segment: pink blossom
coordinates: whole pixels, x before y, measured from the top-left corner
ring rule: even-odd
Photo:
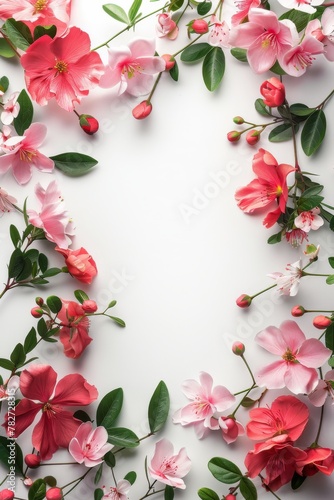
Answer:
[[[301,266],[301,260],[299,260],[292,264],[287,264],[286,269],[288,272],[285,274],[278,271],[267,275],[272,278],[276,281],[277,288],[280,295],[285,295],[294,296],[297,294],[301,277],[302,279],[303,274]]]
[[[75,278],[79,281],[90,285],[97,274],[97,267],[95,262],[92,256],[88,253],[86,249],[82,247],[76,250],[64,249],[58,247],[54,247],[56,251],[63,255],[69,274]]]
[[[57,185],[56,181],[52,181],[45,190],[40,184],[37,184],[35,188],[35,193],[41,204],[41,208],[39,212],[30,209],[26,211],[29,218],[29,222],[36,227],[44,230],[46,238],[60,247],[66,249],[71,242],[69,235],[73,235],[72,223],[69,218],[68,213],[65,209],[62,197]]]
[[[62,300],[62,307],[58,314],[58,319],[61,323],[61,327],[59,331],[59,338],[64,348],[64,355],[73,359],[80,357],[83,352],[93,339],[88,335],[89,329],[89,320],[84,310],[81,305],[73,301]]]
[[[178,35],[179,29],[176,23],[172,18],[172,14],[169,12],[164,12],[157,15],[156,31],[159,38],[163,38],[161,37],[166,37],[172,40],[176,39]]]
[[[42,36],[33,42],[21,58],[21,63],[25,71],[25,77],[27,88],[33,99],[42,106],[46,105],[50,99],[55,98],[59,106],[68,111],[73,111],[75,104],[80,102],[82,97],[87,96],[90,90],[97,85],[103,71],[103,66],[99,55],[95,52],[90,50],[90,39],[88,34],[73,26],[61,37],[52,38],[47,35]]]
[[[311,210],[302,212],[294,219],[294,224],[297,228],[301,229],[307,233],[311,230],[316,230],[320,228],[324,224],[324,220],[319,216],[320,210],[317,206]]]
[[[19,387],[19,376],[15,375],[14,375],[10,377],[10,379],[4,384],[0,385],[0,401],[7,400],[14,397],[16,392]]]
[[[108,65],[105,69],[105,74],[101,77],[100,86],[106,88],[117,86],[119,95],[126,92],[134,96],[140,96],[149,93],[153,84],[153,75],[165,70],[166,64],[162,57],[155,56],[155,41],[151,40],[138,38],[129,42],[128,46],[123,46],[117,49],[113,48],[109,48],[109,61]]]
[[[20,106],[18,102],[17,101],[19,94],[19,92],[14,92],[10,97],[7,101],[8,102],[3,103],[3,110],[1,113],[0,118],[3,124],[6,125],[10,125],[13,121],[18,115],[20,110]]]
[[[260,8],[252,8],[248,14],[249,22],[238,25],[230,34],[230,44],[233,46],[247,49],[247,59],[249,64],[256,73],[262,73],[270,69],[275,64],[276,60],[280,61],[284,53],[292,46],[297,35],[296,26],[289,20],[279,21],[276,14],[272,11]]]
[[[282,68],[288,75],[296,77],[302,76],[306,71],[309,66],[311,66],[315,58],[314,56],[324,52],[324,48],[323,44],[311,35],[306,35],[299,44],[286,51],[283,55],[279,62]]]
[[[230,29],[226,21],[220,21],[217,16],[213,15],[210,22],[211,26],[210,31],[208,37],[208,43],[212,46],[224,48],[230,48],[229,41],[229,37]]]
[[[334,12],[331,8],[326,8],[323,13],[321,19],[321,28],[319,27],[316,34],[310,33],[317,38],[323,43],[324,47],[324,55],[328,61],[334,61],[334,35],[333,37],[334,29]],[[320,24],[319,20],[315,20],[311,21],[306,28],[306,32],[308,32],[308,26],[312,23],[318,23]]]
[[[296,472],[300,475],[305,477],[312,476],[317,473],[320,472],[328,476],[332,474],[334,470],[334,450],[327,448],[317,447],[313,447],[305,450],[307,457],[301,460],[297,460],[296,467]]]
[[[236,26],[244,21],[248,15],[249,10],[253,8],[260,7],[261,7],[261,0],[236,0],[234,3],[237,10],[237,11],[234,15],[233,13],[231,20],[232,26]]]
[[[131,487],[131,483],[127,480],[123,479],[119,481],[118,481],[116,485],[116,487],[110,487],[108,492],[105,487],[103,488],[104,492],[103,499],[116,500],[127,500],[128,498],[127,494],[129,493]]]
[[[187,456],[185,448],[180,449],[179,453],[174,456],[174,448],[171,442],[166,439],[162,439],[156,443],[154,455],[148,467],[148,471],[153,478],[163,483],[176,488],[185,489],[186,486],[182,478],[190,471],[191,466],[191,462],[188,456]]]
[[[227,416],[228,417],[221,416],[218,420],[219,427],[222,432],[222,436],[225,442],[229,444],[236,441],[239,435],[243,435],[245,432],[243,425],[234,418]]]
[[[300,229],[296,228],[285,232],[285,237],[287,242],[290,243],[293,248],[297,248],[302,244],[304,240],[308,241],[308,236],[306,232]]]
[[[296,322],[289,320],[282,323],[279,328],[271,326],[258,333],[255,338],[256,342],[262,347],[271,353],[279,357],[280,359],[259,370],[255,375],[255,379],[260,387],[266,386],[269,389],[278,389],[286,387],[292,392],[296,394],[303,393],[309,394],[316,386],[318,382],[318,374],[316,368],[320,367],[327,361],[331,354],[331,350],[325,347],[321,341],[313,338],[307,339],[302,331],[299,327]]]
[[[76,433],[69,443],[69,451],[73,458],[79,463],[83,463],[87,467],[93,467],[103,462],[104,455],[112,449],[113,445],[108,443],[108,434],[104,426],[99,426],[94,429],[91,422],[86,422],[81,424]]]
[[[15,437],[17,437],[32,424],[37,414],[42,411],[41,418],[34,428],[32,434],[32,445],[40,454],[42,460],[49,460],[59,447],[67,448],[81,422],[73,417],[73,413],[63,408],[67,406],[79,406],[88,405],[96,399],[98,394],[96,388],[88,383],[79,373],[67,375],[56,383],[57,375],[51,366],[45,365],[32,365],[22,371],[20,377],[20,389],[24,398],[16,405]],[[7,419],[3,425],[7,430]]]
[[[14,206],[17,202],[16,198],[8,194],[5,190],[0,187],[0,212],[9,212],[13,210]]]
[[[295,9],[295,10],[307,13],[312,14],[316,12],[315,6],[317,6],[321,5],[324,1],[325,0],[278,0],[280,4],[288,9]]]
[[[325,375],[324,380],[320,379],[317,385],[313,391],[308,394],[308,397],[310,401],[314,406],[319,407],[323,406],[328,396],[330,396],[332,400],[332,404],[334,404],[334,370],[329,370]]]
[[[302,450],[293,446],[287,435],[279,435],[272,439],[255,445],[254,450],[247,453],[245,460],[245,464],[248,470],[248,476],[253,479],[265,469],[266,475],[263,481],[264,486],[268,486],[272,491],[276,491],[291,480],[295,472],[296,466],[296,461],[305,459],[308,455]]]
[[[55,25],[57,28],[57,32],[58,36],[65,30],[68,24],[69,20],[71,5],[71,0],[0,0],[0,18],[3,19],[13,18],[17,21],[22,21],[26,23],[33,33],[34,28],[39,25],[46,26]]]
[[[2,128],[2,129],[0,132],[0,152],[8,153],[11,149],[6,145],[8,140],[11,136],[13,131],[11,127],[6,125],[5,124]]]
[[[211,420],[216,413],[224,411],[232,406],[235,401],[235,397],[223,386],[217,386],[213,387],[213,379],[207,372],[200,372],[199,378],[200,382],[190,379],[185,381],[182,385],[183,391],[187,398],[191,400],[189,404],[175,412],[173,419],[173,423],[179,423],[183,426],[193,424],[198,437],[200,438],[204,436],[209,428],[213,428]]]
[[[36,167],[40,171],[49,173],[53,171],[54,163],[51,159],[39,152],[38,149],[44,140],[47,132],[46,125],[39,123],[33,123],[25,132],[23,137],[16,137],[7,140],[4,144],[6,148],[6,153],[0,157],[0,175],[6,172],[11,168],[15,179],[20,184],[25,184],[32,178],[32,166]]]
[[[306,405],[294,396],[285,395],[277,398],[272,403],[270,408],[259,408],[251,409],[249,413],[249,421],[246,427],[247,435],[250,439],[259,440],[270,439],[278,435],[284,434],[288,436],[289,440],[294,441],[301,435],[309,419],[309,411]]]

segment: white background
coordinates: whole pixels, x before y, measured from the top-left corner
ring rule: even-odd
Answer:
[[[90,333],[94,340],[79,360],[64,358],[60,344],[41,344],[37,353],[41,362],[51,364],[60,376],[78,371],[97,387],[101,397],[112,389],[123,387],[126,402],[118,425],[131,428],[140,437],[147,433],[147,405],[159,380],[165,380],[171,395],[171,415],[188,401],[182,393],[181,384],[186,378],[198,379],[200,370],[210,372],[216,385],[225,385],[232,393],[250,386],[250,378],[241,360],[230,353],[233,340],[242,340],[246,345],[247,358],[254,371],[272,358],[253,342],[256,333],[269,325],[279,326],[283,320],[290,319],[291,306],[299,303],[310,309],[332,307],[331,290],[321,278],[303,278],[298,298],[278,298],[275,292],[258,297],[249,310],[239,310],[234,301],[242,293],[253,294],[273,283],[267,273],[284,270],[287,263],[297,261],[303,252],[285,244],[267,246],[266,240],[276,229],[267,230],[262,224],[263,216],[246,216],[235,206],[234,191],[252,180],[251,160],[258,146],[270,150],[280,163],[294,163],[292,143],[269,144],[264,133],[259,145],[250,148],[243,137],[237,145],[226,141],[226,133],[236,127],[231,120],[236,114],[259,124],[263,121],[254,108],[261,83],[272,74],[254,75],[248,66],[233,59],[226,50],[226,71],[222,86],[213,94],[204,87],[200,64],[188,65],[180,63],[179,83],[174,82],[167,74],[163,75],[153,98],[153,112],[145,121],[134,121],[130,110],[141,100],[125,96],[118,98],[113,90],[96,90],[77,107],[78,112],[93,114],[100,122],[99,133],[91,137],[83,133],[74,114],[66,112],[51,102],[44,109],[35,105],[34,121],[43,121],[48,127],[48,136],[40,151],[50,156],[67,151],[78,151],[92,156],[100,162],[87,176],[70,179],[57,170],[51,175],[35,172],[28,186],[18,186],[9,173],[1,178],[1,186],[17,198],[20,206],[28,196],[28,207],[38,209],[33,187],[38,181],[45,187],[56,178],[76,228],[72,248],[86,247],[96,261],[99,273],[92,286],[86,287],[68,277],[55,277],[47,288],[11,290],[1,301],[1,357],[8,357],[15,344],[22,340],[36,322],[30,314],[36,296],[57,295],[71,301],[74,289],[83,288],[102,310],[112,298],[118,301],[113,313],[127,321],[123,330],[104,318],[92,318]],[[200,442],[192,429],[174,425],[171,416],[164,431],[118,459],[115,475],[120,480],[130,469],[138,472],[138,479],[130,493],[130,499],[136,500],[145,494],[144,458],[152,456],[155,441],[164,436],[172,440],[176,451],[185,446],[194,466],[185,479],[187,490],[176,492],[175,498],[194,500],[200,487],[209,486],[221,495],[228,493],[228,486],[219,483],[210,474],[206,464],[214,455],[229,458],[244,470],[243,457],[254,445],[244,437],[228,447],[217,431]],[[332,90],[333,66],[320,56],[304,78],[285,78],[288,101],[316,105]],[[73,0],[71,23],[90,33],[93,48],[124,27],[102,11],[103,0]],[[331,102],[327,108],[328,132],[321,150],[310,160],[300,151],[300,168],[320,174],[319,182],[326,182],[325,194],[329,203],[332,195],[333,158],[331,148],[333,129]],[[277,492],[280,498],[332,499],[333,480],[318,474],[306,482],[296,495],[288,485]],[[0,281],[6,281],[6,265],[12,250],[8,234],[9,223],[23,229],[23,222],[18,214],[8,214],[0,220],[1,256]],[[327,257],[334,254],[334,241],[328,230],[320,229],[311,240],[322,247],[319,261],[312,269],[316,272],[328,272]],[[3,61],[0,71],[11,79],[10,91],[20,90],[24,85],[22,70],[16,61]],[[137,36],[155,37],[154,17],[137,25],[135,33],[129,32],[113,42],[115,47]],[[189,42],[184,27],[176,41],[158,40],[157,53],[175,52]],[[320,445],[334,447],[331,418],[333,409],[328,400]],[[55,475],[61,484],[80,475],[80,466],[44,470]],[[307,434],[298,444],[304,448],[315,439],[319,410],[313,408]],[[92,473],[85,482],[69,495],[69,499],[92,499]],[[297,320],[308,337],[319,335],[309,316]],[[63,266],[63,259],[53,252],[53,245],[45,241],[41,245],[54,265]],[[25,453],[30,451],[28,430],[19,441]],[[144,1],[143,12],[149,12],[163,4]],[[68,460],[67,453],[58,452],[53,461]],[[111,476],[106,475],[103,480],[106,485],[113,485]],[[197,16],[195,11],[186,15],[186,23]],[[99,50],[102,60],[107,61],[106,48]],[[245,424],[248,416],[241,411],[238,417]],[[271,496],[259,487],[259,498]],[[27,497],[18,480],[18,492]],[[264,402],[269,402],[278,394],[271,394]],[[122,0],[125,10],[132,2]],[[88,411],[94,415],[97,402]]]

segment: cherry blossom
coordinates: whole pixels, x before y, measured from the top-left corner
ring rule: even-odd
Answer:
[[[320,228],[324,224],[324,220],[319,215],[320,211],[320,207],[316,207],[311,210],[302,212],[294,219],[294,224],[297,228],[301,229],[307,233],[311,230],[316,230]]]
[[[94,429],[91,422],[86,422],[81,424],[76,433],[69,443],[69,451],[73,458],[79,463],[83,463],[87,467],[93,467],[103,462],[103,458],[106,453],[112,449],[113,445],[108,443],[108,434],[104,426],[99,426]]]
[[[14,206],[17,202],[16,198],[15,198],[7,193],[4,189],[0,187],[0,212],[9,212],[13,210]]]
[[[297,294],[300,282],[303,275],[301,264],[301,259],[292,264],[287,264],[286,268],[287,272],[286,274],[278,272],[271,273],[267,275],[274,279],[276,283],[277,289],[280,295],[285,295],[294,296]]]
[[[186,486],[182,478],[190,471],[191,466],[191,462],[188,456],[187,456],[185,448],[180,449],[179,453],[174,456],[174,448],[171,442],[166,439],[162,439],[156,443],[153,457],[148,466],[148,471],[153,478],[163,483],[176,488],[185,489]]]
[[[127,480],[125,479],[121,479],[123,480],[118,481],[116,485],[116,487],[110,487],[108,492],[105,487],[103,488],[104,492],[103,499],[116,500],[128,500],[128,496],[127,495],[129,492],[131,487],[131,483]]]
[[[286,51],[283,55],[279,62],[284,71],[290,76],[299,77],[304,74],[309,66],[311,66],[316,57],[313,56],[324,53],[324,48],[323,44],[311,35],[306,35],[299,44]]]
[[[331,350],[325,347],[322,342],[314,338],[306,339],[305,335],[299,327],[296,322],[289,320],[283,322],[280,327],[270,326],[256,335],[255,340],[261,347],[280,358],[279,360],[272,363],[257,371],[255,378],[259,386],[264,386],[270,389],[278,389],[286,387],[292,392],[296,394],[304,393],[309,394],[317,385],[319,377],[316,368],[320,367],[327,361],[331,354]]]
[[[19,96],[19,92],[14,92],[10,97],[2,106],[3,106],[3,110],[1,113],[0,118],[1,122],[5,125],[10,125],[13,121],[18,115],[20,110],[20,105],[17,101],[17,100]]]
[[[244,21],[248,15],[249,10],[253,8],[261,7],[261,0],[238,0],[234,1],[237,12],[236,13],[232,15],[231,20],[232,26],[236,26]]]
[[[316,11],[315,7],[320,5],[325,2],[323,1],[325,0],[278,0],[280,4],[288,9],[295,9],[295,10],[311,14],[315,13]]]
[[[300,229],[296,228],[293,229],[285,232],[285,237],[287,242],[290,243],[293,248],[298,248],[304,241],[304,240],[308,241],[308,236],[306,232]]]
[[[308,395],[309,400],[314,406],[319,407],[323,406],[328,396],[330,396],[332,400],[332,404],[334,404],[334,370],[329,370],[325,375],[324,379],[319,379],[318,383],[314,390],[310,393]]]
[[[213,15],[210,22],[212,26],[211,25],[210,31],[208,37],[208,43],[213,46],[217,47],[226,48],[230,48],[229,41],[229,37],[230,29],[226,21],[220,21],[217,16]]]

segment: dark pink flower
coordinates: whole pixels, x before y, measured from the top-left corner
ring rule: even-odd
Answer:
[[[222,436],[225,442],[229,444],[233,442],[237,439],[239,435],[243,435],[245,432],[244,428],[241,423],[234,418],[230,417],[221,416],[218,420],[219,426],[222,432]]]
[[[61,327],[59,331],[59,338],[64,348],[64,353],[67,357],[75,359],[79,357],[92,340],[88,333],[89,331],[89,321],[84,310],[81,305],[73,301],[62,300],[63,305],[57,316],[59,321],[61,322]]]
[[[312,447],[305,450],[307,457],[301,460],[298,460],[296,464],[296,470],[299,475],[304,476],[311,476],[319,472],[320,472],[326,475],[331,475],[334,470],[334,450],[328,448],[316,447]]]
[[[90,254],[82,247],[76,250],[66,249],[60,248],[56,245],[55,250],[64,256],[66,265],[69,273],[75,278],[79,281],[90,285],[92,281],[97,274],[97,269],[96,264],[94,260]]]

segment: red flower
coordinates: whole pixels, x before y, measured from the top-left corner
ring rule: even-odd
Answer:
[[[316,447],[318,448],[310,448],[306,449],[307,457],[297,462],[296,466],[298,474],[304,476],[311,476],[317,473],[317,472],[321,472],[326,475],[331,475],[334,469],[334,451],[329,448]]]
[[[82,247],[76,250],[64,249],[57,246],[54,249],[64,256],[66,265],[70,274],[79,281],[88,284],[90,284],[97,273],[97,267],[95,262],[91,255]]]
[[[260,91],[264,98],[263,101],[266,106],[271,107],[276,107],[280,106],[284,103],[285,99],[285,88],[282,82],[276,77],[272,77],[261,84]]]
[[[73,413],[63,408],[67,406],[80,406],[87,405],[97,399],[98,393],[94,385],[90,385],[79,373],[67,375],[56,383],[57,374],[50,365],[32,365],[20,374],[20,390],[24,397],[16,406],[15,437],[17,437],[32,424],[37,414],[42,410],[42,416],[32,431],[32,444],[39,453],[42,460],[49,460],[59,447],[66,448],[82,422],[73,417]],[[3,426],[7,429],[7,419]]]
[[[73,301],[62,300],[63,307],[58,314],[58,318],[61,322],[61,327],[59,331],[59,338],[64,347],[64,354],[70,358],[78,358],[93,339],[88,335],[89,327],[89,321],[84,310],[81,305]]]

